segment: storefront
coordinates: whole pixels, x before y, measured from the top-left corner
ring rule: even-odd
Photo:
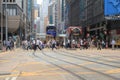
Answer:
[[[113,38],[116,42],[116,45],[120,46],[120,29],[113,29],[115,30],[111,30],[110,33],[110,42]]]
[[[120,20],[112,20],[108,22],[109,31],[110,37],[110,41],[113,39],[115,39],[116,43],[116,45],[119,45],[120,47]]]

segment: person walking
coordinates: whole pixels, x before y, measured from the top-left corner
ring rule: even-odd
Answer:
[[[72,47],[70,45],[70,40],[68,38],[67,44],[67,48],[68,48]]]
[[[112,50],[116,49],[115,48],[116,41],[113,39],[112,39],[111,44],[112,46]]]
[[[104,50],[105,46],[105,42],[106,41],[102,40],[102,47]]]
[[[83,41],[84,40],[80,39],[80,50],[84,49],[83,48]]]
[[[10,44],[11,50],[14,50],[14,43],[13,39],[11,39]]]
[[[39,48],[39,50],[42,50],[40,46],[41,44],[41,42],[38,38],[36,41],[36,48]]]
[[[57,50],[56,46],[56,42],[53,38],[52,43],[52,51],[55,47]]]
[[[6,40],[6,52],[8,49],[11,50],[11,44],[9,43],[11,43],[9,39],[7,42]]]
[[[97,45],[97,50],[101,50],[101,42],[102,41],[98,40]]]
[[[28,42],[27,45],[27,50],[30,49],[31,49],[31,42],[30,41],[26,41]]]
[[[73,38],[72,43],[72,48],[75,48],[76,44],[76,42]]]

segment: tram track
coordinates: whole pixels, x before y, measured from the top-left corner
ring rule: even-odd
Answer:
[[[110,75],[104,73],[96,70],[94,70],[84,66],[76,64],[72,62],[67,61],[62,59],[51,56],[44,52],[42,52],[43,55],[49,58],[55,59],[55,60],[63,62],[67,64],[68,64],[82,68],[96,73],[97,74],[101,75],[102,76],[110,78],[109,80],[112,80],[110,79],[115,80],[120,80],[120,79]],[[47,60],[47,61],[44,59],[45,61],[53,65],[60,68],[61,69],[66,71],[72,74],[72,75],[75,74],[73,75],[77,77],[80,78],[80,80],[81,80],[81,78],[80,76],[76,74],[71,71],[64,68],[52,62]],[[39,58],[41,57],[37,56],[34,54],[34,56],[38,57]],[[85,80],[87,79],[84,79],[82,76],[82,80]],[[56,53],[55,51],[54,53]],[[57,53],[58,53],[58,52],[57,51]],[[64,54],[64,56],[65,56],[65,55]],[[68,56],[67,55],[67,57],[68,57]]]
[[[73,75],[75,77],[79,79],[77,80],[86,80],[86,79],[82,77],[71,71],[65,68],[54,63],[48,60],[44,59],[40,57],[34,53],[32,55],[37,58],[40,59],[41,59],[46,62],[62,70],[68,73],[69,74]],[[42,50],[42,53],[45,57],[44,53],[45,54]]]
[[[94,56],[99,55],[101,57],[103,57],[115,59],[120,60],[120,56],[116,56],[114,54],[113,56],[103,55],[105,53],[100,52],[102,53],[97,52],[99,53],[93,55],[96,55]],[[87,56],[90,56],[90,54],[87,54]],[[81,53],[79,50],[78,53]],[[83,52],[82,54],[84,54]],[[113,54],[109,54],[111,55]],[[94,53],[95,53],[95,52],[94,51]],[[109,53],[109,52],[108,51],[108,53]],[[116,55],[117,55],[117,54],[116,53]],[[114,60],[114,62],[115,62],[115,61]],[[116,61],[116,63],[117,63],[117,62]]]
[[[98,58],[89,57],[89,56],[77,55],[73,53],[68,52],[60,50],[61,52],[63,52],[63,53],[58,52],[60,53],[60,55],[68,56],[69,57],[75,58],[80,60],[85,60],[85,61],[93,62],[98,64],[106,65],[106,66],[111,66],[111,67],[120,68],[120,66],[112,65],[107,63],[102,63],[102,62],[99,62],[99,61],[103,61],[103,62],[110,62],[110,63],[114,63],[115,64],[116,63],[116,64],[120,64],[120,62],[115,62],[115,61],[109,61],[110,60],[98,59]],[[68,53],[68,54],[63,54],[63,53]],[[91,59],[94,59],[94,60],[91,60]],[[99,60],[98,62],[97,60]],[[96,61],[95,61],[96,60]]]

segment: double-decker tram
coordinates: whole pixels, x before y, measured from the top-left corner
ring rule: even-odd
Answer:
[[[46,39],[47,41],[53,38],[56,38],[56,27],[51,25],[50,25],[46,27],[46,32],[47,36],[46,34]]]

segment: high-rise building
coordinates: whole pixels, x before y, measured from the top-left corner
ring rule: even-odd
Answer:
[[[67,1],[66,5],[67,5],[66,11],[68,11],[68,18],[65,23],[67,23],[68,26],[81,26],[82,28],[83,36],[81,37],[85,38],[89,38],[87,37],[91,38],[96,37],[98,39],[104,40],[108,42],[110,42],[111,39],[115,39],[118,40],[119,38],[120,32],[119,34],[120,28],[119,24],[120,26],[119,14],[119,10],[117,11],[118,7],[116,10],[115,9],[115,7],[114,7],[112,2],[110,4],[109,0],[94,0],[96,1],[90,0],[65,0]],[[105,14],[109,14],[110,13],[115,13],[114,14],[113,16],[113,14],[109,16]],[[114,8],[112,11],[108,9],[112,9],[112,7]],[[118,13],[113,12],[114,10]],[[106,12],[107,10],[109,13]],[[106,8],[107,7],[109,8]]]
[[[54,0],[52,0],[49,2],[48,11],[49,24],[51,24],[55,25],[55,7],[56,1]]]
[[[37,19],[37,17],[40,17],[40,5],[38,4],[34,4],[34,19]]]
[[[3,39],[7,38],[4,36],[6,35],[9,37],[10,36],[14,36],[19,35],[21,39],[24,39],[30,37],[31,28],[32,16],[32,5],[34,0],[1,0],[2,2],[3,8],[2,6],[3,11],[2,13],[4,14],[3,17],[4,15],[3,19],[4,17],[3,22],[4,20],[3,27],[3,36],[4,34]],[[8,31],[8,32],[6,31],[7,29]],[[9,33],[7,34],[5,33]],[[9,28],[6,28],[7,27]]]
[[[2,4],[2,0],[0,0],[0,39],[2,42],[3,38],[3,32],[6,32],[2,30],[5,29],[5,23],[4,25],[5,21],[5,15],[3,13],[3,9],[1,8],[3,8]]]
[[[27,21],[26,19],[27,23],[27,30],[29,31],[26,31],[28,34],[27,38],[30,38],[31,40],[32,34],[33,24],[32,20],[33,22],[33,17],[32,13],[33,9],[32,10],[33,4],[33,0],[27,0]]]
[[[4,31],[8,33],[9,34],[6,34],[7,35],[9,36],[7,37],[15,35],[19,35],[21,39],[22,39],[22,38],[24,34],[24,27],[23,24],[24,24],[23,20],[24,22],[23,17],[23,8],[24,4],[23,6],[23,0],[2,0],[3,7],[4,13],[5,15],[6,13],[6,18],[5,16],[6,21],[6,25],[5,26],[9,27],[7,29],[3,29]],[[8,32],[6,31],[4,30],[8,30]],[[5,34],[5,32],[4,34],[3,32],[4,36]]]
[[[24,32],[25,35],[24,36],[25,39],[27,39],[29,35],[30,29],[29,28],[29,24],[27,20],[28,15],[27,14],[28,2],[28,0],[24,0],[22,1],[23,7],[22,5],[23,13],[23,20]]]
[[[111,39],[120,40],[119,38],[120,34],[119,32],[120,30],[120,25],[119,14],[120,14],[119,12],[116,16],[115,14],[108,16],[106,15],[107,10],[108,12],[109,13],[113,12],[111,13],[116,13],[117,10],[115,10],[115,6],[114,8],[112,1],[110,4],[109,0],[98,0],[94,1],[90,0],[86,0],[87,6],[86,5],[87,14],[87,18],[86,23],[87,31],[90,32],[91,36],[94,35],[98,36],[98,38],[109,42],[109,45],[111,40]],[[107,8],[107,9],[106,11],[106,6]],[[113,9],[112,11],[110,10]],[[105,5],[109,5],[107,6]],[[107,18],[105,17],[107,16]]]
[[[40,37],[43,39],[47,38],[46,37],[46,28],[48,24],[48,9],[49,1],[51,0],[42,0],[42,3],[40,7]]]
[[[35,28],[34,26],[34,31],[36,38],[40,38],[40,22],[41,24],[40,17],[40,9],[41,11],[40,7],[41,8],[40,4],[37,3],[37,0],[35,0],[34,3],[34,22]]]

